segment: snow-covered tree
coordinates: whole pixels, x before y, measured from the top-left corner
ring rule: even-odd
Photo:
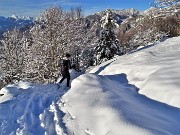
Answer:
[[[8,32],[4,33],[2,41],[1,39],[2,46],[1,63],[0,67],[2,74],[3,72],[3,77],[5,78],[7,82],[6,83],[14,82],[16,79],[17,81],[23,79],[24,75],[24,70],[26,61],[25,59],[26,53],[24,43],[23,33],[18,30],[19,29],[15,29],[11,31],[6,31]]]
[[[91,23],[94,24],[90,26],[90,21],[91,20],[87,19],[85,20],[86,24],[85,31],[86,29],[85,36],[83,38],[83,42],[81,46],[82,50],[80,56],[81,60],[80,61],[80,65],[81,67],[87,69],[85,68],[89,68],[88,67],[93,65],[94,53],[94,48],[96,47],[97,43],[98,40],[100,35],[99,30],[100,32],[101,24],[99,22]]]
[[[102,21],[102,26],[103,30],[102,30],[100,39],[99,40],[95,49],[95,58],[96,56],[95,64],[97,65],[103,62],[104,61],[108,60],[113,58],[115,54],[120,54],[119,46],[119,42],[115,34],[114,29],[118,27],[114,20],[111,16],[111,11],[109,9],[106,11],[106,15],[102,18],[101,23]]]
[[[31,56],[31,62],[29,63],[29,67],[34,70],[32,70],[32,76],[38,76],[33,78],[37,82],[45,82],[47,83],[56,81],[59,75],[60,69],[59,63],[60,61],[64,56],[64,54],[68,52],[72,54],[72,58],[77,56],[77,49],[74,49],[74,47],[79,48],[77,47],[81,44],[84,32],[83,31],[83,24],[81,10],[73,9],[69,11],[65,12],[62,8],[63,7],[50,7],[52,8],[46,10],[38,19],[36,24],[35,25],[30,31],[33,41],[31,48],[32,55]]]
[[[76,68],[79,68],[80,59],[80,55],[82,51],[89,42],[90,38],[89,34],[86,28],[85,20],[83,17],[83,13],[81,8],[73,8],[69,11],[65,11],[60,7],[52,7],[46,10],[43,14],[38,17],[34,25],[27,31],[23,33],[16,29],[16,30],[5,33],[4,37],[1,43],[0,49],[2,50],[0,56],[0,62],[4,64],[0,64],[0,70],[4,73],[4,77],[8,77],[8,80],[13,80],[12,77],[16,76],[20,80],[24,79],[33,82],[39,82],[44,83],[55,82],[59,76],[60,70],[60,64],[59,66],[60,61],[64,56],[65,53],[71,53],[72,61]]]
[[[63,54],[63,49],[62,47],[58,49],[58,46],[63,44],[62,38],[62,34],[64,24],[63,23],[64,15],[63,11],[61,7],[52,7],[44,12],[38,19],[36,24],[31,28],[30,33],[32,37],[33,41],[33,43],[31,47],[31,52],[30,61],[31,61],[28,66],[32,69],[30,74],[31,74],[35,82],[49,82],[53,80],[54,82],[57,78],[57,75],[54,75],[56,71],[57,74],[58,61]]]

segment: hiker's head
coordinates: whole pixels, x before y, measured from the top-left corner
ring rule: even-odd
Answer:
[[[68,53],[66,53],[66,57],[69,58],[72,56]]]

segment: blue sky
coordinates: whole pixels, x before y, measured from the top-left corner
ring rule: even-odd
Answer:
[[[151,3],[155,0],[0,0],[0,16],[3,16],[7,17],[12,15],[25,16],[39,16],[40,13],[44,11],[43,10],[53,5],[59,5],[63,7],[65,9],[69,9],[67,8],[81,6],[86,15],[91,14],[96,12],[101,11],[108,8],[109,7],[113,9],[123,9],[134,8],[142,11],[147,9],[150,8],[149,2],[150,3]]]

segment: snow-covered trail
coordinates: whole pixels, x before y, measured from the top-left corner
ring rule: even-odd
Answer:
[[[7,90],[2,90],[4,89],[8,89],[8,92],[9,91],[13,90],[11,94],[13,93],[13,97],[11,100],[7,98],[6,97],[7,101],[0,104],[0,133],[3,135],[17,134],[26,135],[43,135],[45,134],[50,135],[54,135],[56,134],[61,135],[65,134],[66,130],[66,129],[61,119],[65,116],[62,112],[59,107],[58,102],[61,96],[65,93],[64,88],[57,89],[57,85],[55,84],[43,85],[33,85],[25,83],[21,82],[23,83],[18,84],[18,86],[13,85],[2,89],[1,94]],[[22,87],[23,85],[26,88],[22,89]],[[7,92],[6,95],[8,95]]]

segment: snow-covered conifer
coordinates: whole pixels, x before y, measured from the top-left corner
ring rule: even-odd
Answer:
[[[114,30],[118,25],[116,24],[114,20],[111,16],[111,12],[109,9],[106,11],[106,15],[101,19],[102,25],[101,25],[103,29],[101,33],[101,36],[98,42],[97,41],[97,45],[95,49],[95,56],[96,58],[95,63],[96,65],[102,63],[102,61],[105,61],[113,58],[115,54],[120,54],[118,45],[119,43],[117,38],[116,37]]]

